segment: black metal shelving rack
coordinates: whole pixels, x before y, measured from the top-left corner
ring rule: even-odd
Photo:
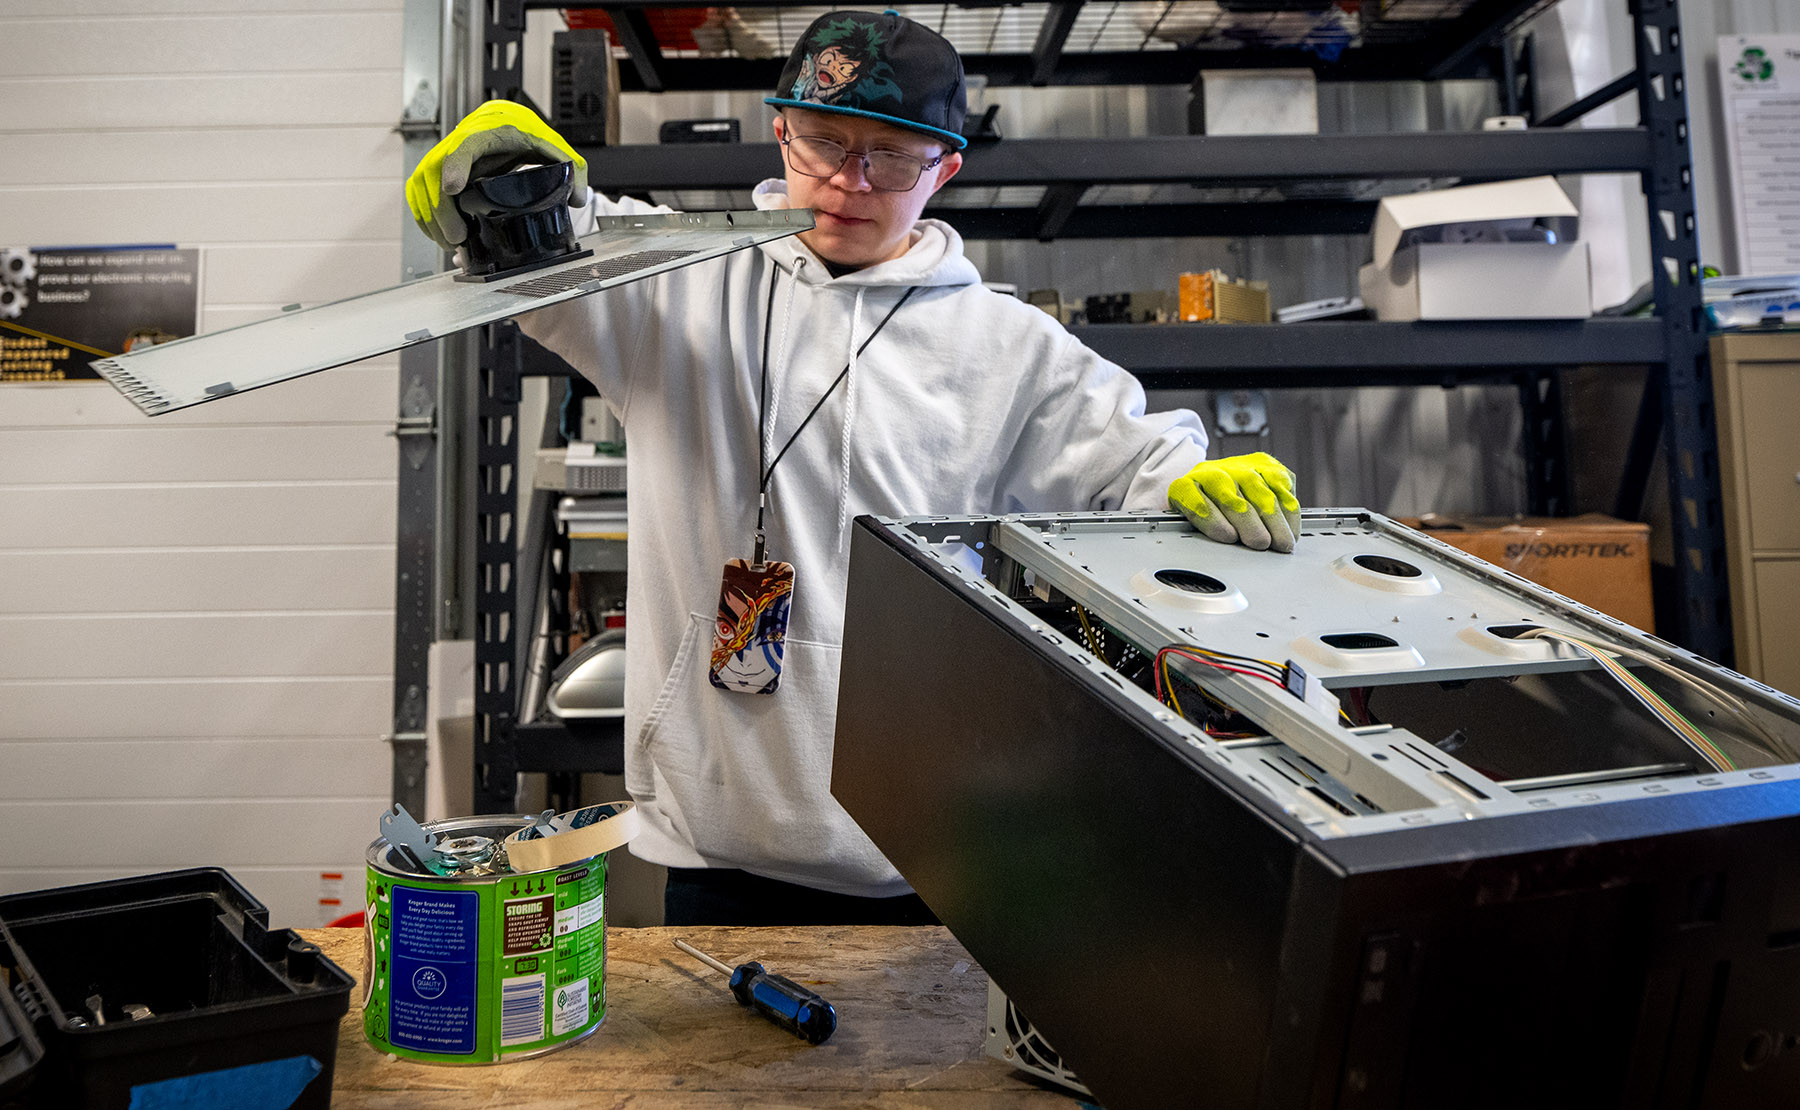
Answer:
[[[1367,229],[1373,205],[1365,201],[1291,201],[1133,206],[1082,205],[1083,194],[1101,185],[1179,183],[1230,186],[1330,179],[1446,178],[1476,180],[1545,174],[1626,173],[1638,175],[1648,202],[1656,315],[1652,318],[1462,323],[1328,322],[1215,328],[1119,324],[1075,328],[1080,339],[1156,388],[1513,382],[1524,406],[1529,503],[1533,512],[1555,515],[1567,502],[1558,384],[1561,369],[1579,364],[1652,367],[1613,511],[1626,519],[1639,516],[1659,442],[1667,457],[1678,602],[1667,637],[1709,658],[1728,658],[1730,646],[1720,506],[1676,0],[1621,0],[1629,3],[1636,39],[1635,70],[1526,131],[1052,140],[1010,139],[979,149],[949,187],[1042,186],[1041,200],[1023,208],[934,208],[969,238],[1232,236],[1357,233]],[[1392,21],[1364,16],[1361,39],[1330,63],[1303,47],[1200,46],[1135,52],[1068,49],[1085,11],[1109,7],[1092,0],[1049,2],[1029,51],[965,54],[965,65],[995,87],[1008,85],[1189,83],[1202,68],[1306,65],[1326,80],[1492,77],[1509,107],[1518,105],[1517,67],[1508,34],[1552,0],[1468,0],[1446,18]],[[475,801],[477,810],[511,809],[515,771],[614,770],[617,746],[571,743],[559,730],[517,722],[514,517],[519,340],[500,329],[482,346],[479,399]],[[771,89],[782,59],[674,57],[659,50],[647,13],[663,4],[624,6],[550,0],[487,0],[482,86],[488,99],[520,96],[526,10],[536,8],[601,8],[609,14],[630,59],[622,74],[626,90]],[[591,179],[621,193],[673,189],[741,190],[781,169],[774,143],[587,148]],[[1640,127],[1562,131],[1557,126],[1631,91],[1638,96]],[[1316,9],[1317,3],[1221,0],[1225,12]],[[980,12],[1005,6],[1002,0],[955,0],[943,12]],[[781,8],[779,1],[739,0],[738,8]]]

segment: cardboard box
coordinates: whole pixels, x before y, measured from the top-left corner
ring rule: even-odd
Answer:
[[[1654,631],[1649,526],[1594,513],[1570,518],[1515,518],[1428,514],[1422,518],[1401,518],[1403,522],[1513,573],[1647,631]]]
[[[1301,68],[1276,69],[1202,69],[1192,88],[1189,114],[1190,134],[1221,135],[1277,134],[1316,134],[1319,129],[1317,78],[1313,70]]]
[[[1578,211],[1554,179],[1548,176],[1386,197],[1380,203],[1372,232],[1373,260],[1359,271],[1360,296],[1379,320],[1398,321],[1444,319],[1586,318],[1591,315],[1588,246],[1574,237]],[[1554,222],[1555,241],[1515,241],[1543,221]]]
[[[1070,326],[1074,321],[1077,305],[1065,303],[1060,292],[1055,289],[1037,289],[1028,291],[1025,300],[1030,304],[1039,308],[1056,319],[1065,326]]]

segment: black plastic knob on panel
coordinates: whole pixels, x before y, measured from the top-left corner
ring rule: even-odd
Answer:
[[[578,250],[569,204],[574,170],[570,163],[552,163],[473,179],[454,200],[469,226],[469,235],[463,244],[464,272],[458,280],[488,281],[587,254]]]

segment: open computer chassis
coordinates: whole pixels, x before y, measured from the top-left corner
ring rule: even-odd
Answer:
[[[1281,555],[1208,542],[1178,517],[1138,512],[856,522],[832,791],[1030,1021],[996,1037],[1025,1036],[1063,1082],[1078,1077],[1109,1110],[1161,1107],[1795,1107],[1800,1092],[1800,702],[1378,515],[1361,510],[1309,509],[1296,554]]]

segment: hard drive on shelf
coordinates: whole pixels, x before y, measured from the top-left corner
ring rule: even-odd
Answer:
[[[1031,1044],[1111,1110],[1190,1104],[1230,1107],[1438,1107],[1454,1092],[1458,1105],[1790,1107],[1800,1090],[1800,702],[1378,515],[1361,510],[1312,509],[1292,556],[1212,543],[1171,514],[1129,513],[858,521],[853,547],[832,792],[1030,1020]]]

